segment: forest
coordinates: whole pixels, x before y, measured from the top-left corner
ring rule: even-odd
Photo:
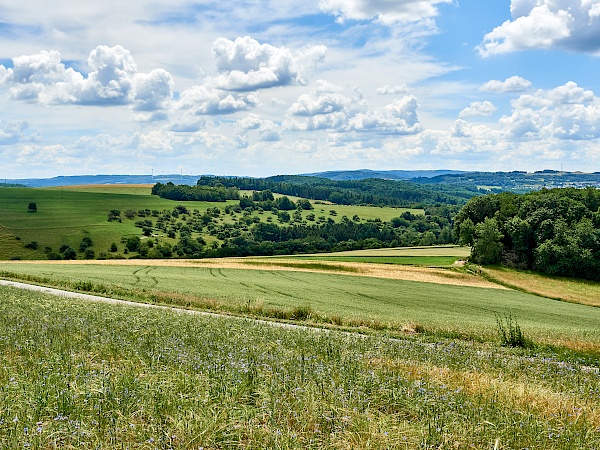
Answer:
[[[462,244],[472,245],[472,260],[482,264],[501,264],[518,269],[530,269],[551,275],[583,278],[600,281],[600,190],[590,187],[585,189],[566,188],[556,189],[546,189],[525,194],[501,193],[475,197],[468,202],[455,218],[455,232]]]
[[[242,190],[270,191],[281,194],[330,202],[343,205],[364,205],[420,208],[421,207],[437,205],[462,205],[475,195],[480,195],[487,192],[472,186],[461,187],[442,185],[429,186],[403,181],[379,179],[367,179],[351,181],[338,181],[315,177],[286,175],[263,178],[213,177],[205,176],[200,178],[197,183],[198,187],[205,186],[235,188]]]

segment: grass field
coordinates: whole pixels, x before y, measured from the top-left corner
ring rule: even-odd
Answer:
[[[328,261],[385,264],[408,265],[432,267],[451,267],[458,259],[464,259],[470,255],[470,251],[467,247],[451,246],[435,246],[431,247],[389,248],[348,251],[324,254],[302,255],[287,257],[288,259],[303,260],[315,260]]]
[[[388,248],[374,249],[358,250],[338,252],[334,253],[329,256],[350,257],[439,257],[444,257],[467,258],[470,254],[470,248],[462,246],[455,246],[450,245],[446,246],[409,247],[399,248]],[[314,255],[302,255],[305,256],[328,256],[330,255],[316,254]]]
[[[484,272],[488,277],[506,285],[525,291],[551,298],[594,306],[600,307],[600,283],[592,281],[547,276],[530,272],[525,272],[502,268],[485,268]]]
[[[206,318],[130,307],[88,303],[0,287],[0,447],[7,449],[77,448],[194,449],[202,448],[369,449],[596,449],[600,447],[600,378],[594,369],[543,351],[527,352],[449,340],[425,343],[416,338],[399,340],[282,329],[238,319]]]
[[[496,339],[496,316],[510,313],[516,318],[527,334],[539,342],[556,343],[576,348],[584,343],[586,348],[600,350],[600,308],[561,302],[510,290],[426,283],[352,275],[347,275],[342,271],[327,273],[273,270],[251,270],[203,267],[200,260],[197,267],[153,266],[140,261],[138,265],[0,263],[0,274],[4,277],[11,275],[48,284],[111,294],[143,301],[155,301],[193,307],[286,318],[292,316],[278,313],[300,307],[310,310],[303,318],[324,323],[398,331],[408,324],[418,324],[431,334],[448,333],[488,340]]]
[[[299,256],[294,259],[310,260],[315,261],[321,260],[325,261],[354,262],[382,264],[411,265],[433,267],[451,267],[458,259],[457,257],[447,256],[337,256],[333,254],[328,254],[321,256]]]
[[[47,259],[48,247],[55,253],[65,244],[77,250],[84,237],[91,237],[96,257],[101,252],[107,252],[113,241],[121,254],[125,248],[120,242],[121,237],[142,236],[142,230],[134,225],[141,218],[123,219],[121,223],[107,221],[108,212],[114,209],[121,211],[133,210],[170,211],[182,202],[168,200],[150,195],[150,186],[109,185],[105,186],[76,186],[60,188],[31,189],[23,188],[0,189],[0,259]],[[316,205],[315,211],[303,211],[303,218],[313,212],[317,220],[321,217],[339,222],[343,216],[352,217],[357,214],[362,220],[380,219],[386,221],[407,211],[422,215],[423,210],[413,210],[398,208],[384,208],[360,206]],[[202,215],[210,208],[218,207],[223,210],[227,205],[237,205],[238,201],[214,202],[184,202],[189,211],[197,210]],[[214,219],[216,224],[234,223],[241,215],[237,217],[221,213],[220,217]],[[271,220],[277,221],[272,214],[254,212],[252,216],[263,222]],[[208,244],[215,242],[217,238],[206,233],[202,235]],[[28,209],[29,202],[36,202],[38,212],[30,213]],[[178,241],[161,234],[161,240],[172,245]],[[38,242],[37,250],[25,249],[25,243]],[[336,215],[329,214],[332,209]],[[83,252],[77,258],[83,258]]]

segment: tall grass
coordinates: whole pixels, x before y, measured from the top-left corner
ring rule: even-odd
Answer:
[[[566,362],[551,354],[536,355],[513,349],[489,348],[447,340],[426,344],[414,338],[406,341],[281,329],[238,319],[203,318],[161,311],[93,304],[0,287],[0,447],[8,449],[37,448],[137,448],[141,449],[236,448],[398,448],[402,449],[497,448],[590,449],[600,448],[600,378],[597,372],[580,364]]]

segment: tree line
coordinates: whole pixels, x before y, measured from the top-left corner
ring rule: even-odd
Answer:
[[[414,183],[394,180],[370,179],[343,181],[332,180],[316,177],[286,175],[263,178],[248,178],[203,176],[197,181],[197,186],[236,188],[240,190],[269,191],[281,194],[316,200],[326,201],[342,205],[365,205],[419,208],[430,205],[464,205],[472,196],[483,194],[475,187],[463,187],[439,185],[427,186]]]
[[[522,195],[509,193],[493,194],[472,198],[455,217],[455,230],[462,244],[472,246],[472,260],[484,264],[500,264],[521,269],[532,269],[546,274],[600,280],[600,190],[591,187],[583,189],[568,188],[556,189],[547,189]]]
[[[162,198],[180,201],[196,201],[219,202],[223,202],[227,200],[236,200],[240,198],[239,190],[234,186],[226,187],[222,185],[213,186],[199,185],[195,186],[183,185],[176,185],[171,182],[164,184],[159,182],[154,185],[151,191],[152,195],[157,195]]]

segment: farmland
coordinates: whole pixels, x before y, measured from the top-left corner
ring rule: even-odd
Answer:
[[[169,214],[169,225],[177,225],[177,235],[181,227],[190,223],[187,214],[176,218],[170,213],[180,202],[168,200],[150,195],[150,186],[136,186],[118,185],[114,186],[76,186],[61,188],[29,189],[25,188],[0,189],[0,259],[47,259],[50,254],[57,255],[62,245],[78,250],[83,238],[91,238],[94,257],[124,257],[126,245],[121,240],[133,237],[146,238],[137,222],[150,220],[155,222],[158,215]],[[194,238],[202,237],[208,247],[221,244],[242,219],[249,224],[277,222],[277,215],[259,211],[244,214],[232,212],[226,215],[224,210],[228,206],[232,207],[240,203],[232,200],[224,202],[185,202],[185,208],[190,211],[189,217],[199,218],[211,209],[210,229],[192,233]],[[309,214],[314,223],[323,223],[330,220],[337,224],[345,218],[356,216],[362,221],[376,220],[387,221],[407,211],[422,215],[422,210],[391,208],[315,204],[315,209],[311,211],[302,211],[298,220],[306,222]],[[175,234],[154,230],[155,239],[172,248],[178,241]],[[106,219],[111,209],[123,212],[132,211],[130,216],[110,222]],[[26,207],[31,201],[37,204],[37,212],[30,213]],[[24,248],[24,245],[36,242],[35,248]],[[114,242],[118,248],[114,253],[109,250]],[[82,252],[76,257],[80,259],[84,257]],[[144,211],[143,216],[136,211]],[[225,229],[224,233],[215,230]],[[248,227],[244,224],[238,227]]]
[[[359,223],[393,234],[412,225],[428,226],[423,211],[313,203],[314,210],[296,210],[294,222],[279,221],[277,214],[255,207],[239,210],[239,202],[188,202],[180,209],[177,202],[151,196],[147,186],[82,186],[50,189],[10,189],[11,196],[1,196],[0,252],[5,259],[21,254],[32,261],[0,261],[0,277],[171,308],[165,310],[95,303],[0,287],[0,447],[5,448],[327,448],[493,448],[596,449],[600,447],[600,313],[597,283],[549,277],[506,269],[463,265],[470,248],[450,245],[369,249],[259,257],[143,259],[137,250],[113,259],[69,261],[39,261],[65,242],[74,247],[89,236],[96,251],[117,242],[119,254],[127,247],[120,238],[142,235],[138,220],[153,220],[151,236],[141,236],[141,242],[154,242],[154,248],[184,240],[180,230],[208,217],[206,227],[194,231],[207,248],[259,245],[246,235],[234,235],[246,225],[265,224],[252,232],[272,233],[273,227],[301,227],[303,221],[352,227]],[[517,328],[524,336],[515,349],[500,341],[502,329],[512,333]],[[158,218],[170,216],[165,231],[178,230],[179,240],[162,234]],[[109,222],[106,212],[135,210],[133,215]],[[27,203],[36,201],[39,212],[27,212]],[[35,240],[39,249],[24,249],[23,244]],[[196,311],[210,311],[220,316],[198,316]],[[336,249],[354,248],[352,239]]]
[[[427,343],[415,338],[399,340],[282,329],[231,318],[207,318],[129,307],[87,303],[2,287],[0,291],[0,387],[0,446],[7,449],[60,447],[197,448],[495,448],[594,449],[600,445],[600,386],[597,372],[577,362],[566,362],[548,353],[532,354],[452,340]]]
[[[600,309],[551,300],[506,289],[465,273],[440,269],[414,268],[370,264],[313,262],[301,261],[301,267],[296,267],[287,259],[263,258],[264,259],[204,260],[187,262],[167,261],[163,262],[137,261],[94,263],[28,263],[12,262],[0,263],[0,274],[4,277],[14,277],[72,289],[80,289],[149,302],[159,302],[195,308],[217,310],[234,313],[287,318],[296,307],[304,307],[311,311],[304,318],[319,323],[393,332],[399,332],[408,324],[418,324],[432,335],[452,335],[494,341],[496,316],[511,312],[523,327],[540,342],[557,343],[574,347],[585,340],[590,348],[600,348]],[[413,278],[400,278],[409,273]]]

